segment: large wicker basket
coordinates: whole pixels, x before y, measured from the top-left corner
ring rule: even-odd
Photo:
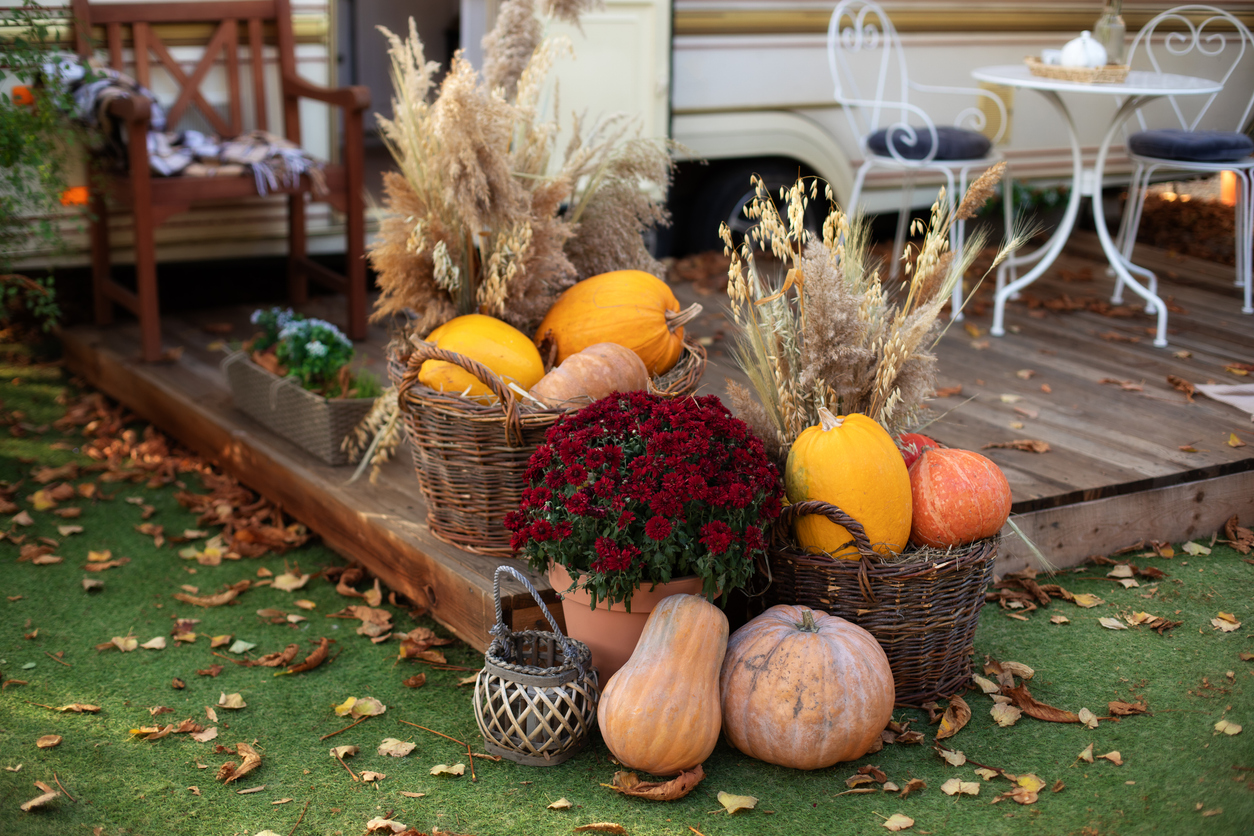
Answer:
[[[494,638],[485,655],[485,665],[476,678],[473,701],[476,718],[487,751],[523,764],[543,766],[560,764],[584,746],[595,723],[599,694],[597,669],[592,666],[591,652],[587,645],[564,636],[535,588],[515,568],[498,565],[494,578],[496,623],[491,632]],[[512,633],[504,623],[499,586],[502,572],[511,575],[529,590],[553,628],[553,632],[529,630]]]
[[[239,351],[227,356],[220,364],[227,379],[235,406],[272,431],[286,438],[328,464],[341,465],[348,462],[348,457],[340,448],[341,442],[366,415],[374,404],[371,398],[345,399],[328,399],[303,389],[295,378],[280,377],[252,362],[245,352]]]
[[[540,408],[520,398],[488,368],[464,356],[420,341],[409,344],[408,353],[390,358],[389,373],[397,387],[399,404],[413,451],[419,486],[428,506],[428,526],[435,537],[469,551],[496,556],[511,556],[510,534],[502,522],[520,503],[528,461],[548,430],[566,411]],[[418,370],[427,359],[445,360],[460,366],[488,385],[498,401],[485,406],[454,393],[440,393],[418,382]],[[698,344],[686,342],[679,362],[669,372],[652,380],[650,390],[665,396],[685,396],[696,392],[707,359],[704,350]]]
[[[769,557],[772,580],[764,596],[768,605],[783,603],[803,605],[845,618],[870,632],[885,651],[894,675],[897,705],[917,707],[926,702],[962,692],[971,680],[974,637],[987,586],[991,581],[997,549],[996,537],[951,550],[922,549],[886,559],[873,551],[861,525],[835,506],[819,501],[806,501],[787,506],[776,524],[776,540]],[[803,552],[789,541],[793,520],[806,514],[820,514],[851,532],[855,542],[843,559]]]

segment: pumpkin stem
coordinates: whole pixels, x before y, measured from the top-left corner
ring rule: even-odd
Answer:
[[[799,631],[811,633],[818,632],[818,627],[814,619],[812,610],[805,608],[802,612],[802,622],[796,625]]]
[[[677,312],[668,310],[665,313],[666,324],[668,329],[672,332],[683,326],[692,320],[703,311],[702,304],[694,303],[687,308]]]
[[[825,407],[819,407],[818,412],[820,418],[821,428],[825,432],[842,426],[845,418],[836,416]]]

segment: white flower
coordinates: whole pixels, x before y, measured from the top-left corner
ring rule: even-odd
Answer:
[[[327,347],[321,342],[317,340],[314,340],[307,343],[305,347],[307,352],[312,356],[317,357],[322,357],[326,355],[328,351]]]

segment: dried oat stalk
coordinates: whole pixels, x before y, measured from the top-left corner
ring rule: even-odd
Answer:
[[[974,182],[952,217],[942,189],[927,224],[918,221],[925,239],[913,258],[905,252],[907,278],[896,303],[882,284],[879,271],[869,258],[867,228],[859,219],[851,219],[833,203],[830,186],[823,193],[831,207],[818,240],[802,224],[809,201],[818,199],[818,182],[801,180],[780,196],[783,212],[758,178],[753,181],[758,194],[745,212],[759,222],[740,246],[734,248],[727,225],[720,230],[731,260],[728,288],[732,314],[738,330],[737,358],[754,391],[734,386],[729,393],[736,409],[779,456],[803,430],[817,423],[820,406],[839,414],[864,413],[895,434],[918,423],[924,403],[935,391],[935,357],[931,350],[942,331],[938,315],[984,242],[979,233],[970,238],[960,259],[948,250],[949,227],[958,217],[971,217],[990,195],[1005,166],[999,163]],[[994,267],[1021,243],[1014,235],[993,260]],[[771,254],[771,267],[760,267],[759,252]]]

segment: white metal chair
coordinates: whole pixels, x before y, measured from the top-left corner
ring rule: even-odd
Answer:
[[[1204,97],[1189,96],[1190,101],[1166,97],[1166,106],[1136,111],[1140,130],[1128,136],[1127,143],[1134,169],[1116,242],[1130,270],[1146,277],[1150,291],[1156,292],[1157,278],[1152,272],[1130,262],[1149,182],[1164,170],[1213,174],[1227,169],[1236,173],[1237,187],[1235,238],[1236,284],[1244,289],[1243,313],[1254,314],[1252,302],[1251,253],[1254,239],[1254,140],[1242,132],[1254,108],[1254,36],[1234,15],[1210,5],[1184,5],[1160,13],[1141,29],[1129,48],[1129,62],[1135,68],[1163,74],[1176,70],[1222,82],[1225,90]],[[1117,283],[1111,301],[1122,302],[1122,278]],[[1172,127],[1151,130],[1149,125],[1165,123]],[[1223,96],[1219,106],[1211,108]]]
[[[923,85],[909,80],[903,48],[893,23],[874,0],[842,0],[834,9],[828,25],[827,49],[835,100],[841,104],[863,155],[846,208],[852,213],[857,207],[867,174],[874,168],[894,169],[905,175],[890,274],[895,278],[909,220],[915,179],[920,172],[936,172],[943,176],[950,212],[966,190],[971,171],[981,172],[1002,158],[994,149],[1007,125],[1005,104],[993,92],[974,88]],[[909,101],[911,92],[986,97],[999,115],[997,132],[990,138],[979,132],[987,123],[987,116],[977,105],[960,110],[952,125],[937,125],[925,110]],[[959,255],[965,240],[965,221],[958,221],[950,228],[950,249]],[[952,304],[955,318],[960,318],[964,292],[960,282],[954,291]],[[1009,230],[1011,214],[1009,178],[1003,180],[1005,214]]]

